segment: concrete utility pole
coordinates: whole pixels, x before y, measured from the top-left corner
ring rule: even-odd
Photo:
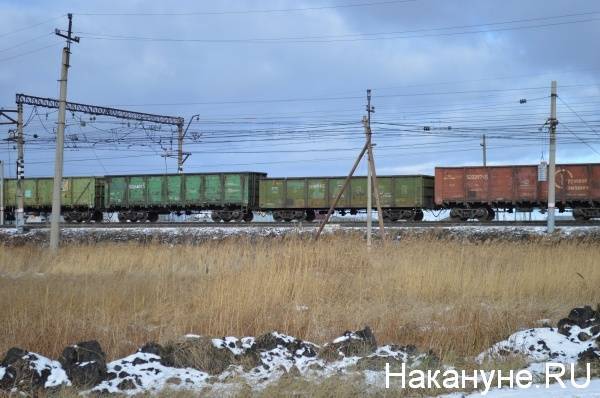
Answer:
[[[24,178],[24,146],[23,123],[23,106],[17,103],[17,134],[16,141],[17,145],[16,184],[17,208],[15,212],[15,223],[18,232],[23,232],[25,222],[24,211],[24,192],[23,188]]]
[[[178,130],[178,174],[182,174],[183,172],[183,142],[184,138],[183,131],[183,125],[181,124],[177,126]]]
[[[557,81],[551,81],[551,113],[549,121],[550,138],[549,149],[549,160],[548,183],[548,203],[547,226],[547,233],[553,233],[555,228],[555,197],[556,175],[556,127],[558,123],[556,115]]]
[[[487,153],[486,138],[486,134],[483,134],[482,137],[481,145],[483,152],[483,166],[486,167],[487,165]]]
[[[22,106],[15,110],[10,110],[0,109],[0,125],[8,125],[12,124],[17,125],[19,131],[19,126],[21,126],[20,132],[21,136],[20,145],[19,145],[21,157],[20,156],[21,161],[17,160],[17,170],[20,169],[19,164],[23,165],[22,158],[22,120],[23,122],[22,113]],[[4,225],[4,162],[0,160],[0,225]],[[17,179],[17,188],[21,187],[21,199],[22,197],[22,185],[20,184],[21,180]],[[8,114],[17,113],[17,120]],[[9,140],[13,140],[14,138],[10,136],[11,131],[9,129]],[[23,205],[21,200],[21,209],[23,209]],[[16,143],[20,143],[18,139]],[[17,171],[17,176],[19,175]],[[22,225],[21,230],[22,232]]]
[[[0,225],[4,225],[5,214],[4,213],[5,209],[4,204],[4,163],[1,159],[0,162]]]
[[[67,84],[70,55],[70,48],[71,42],[79,43],[79,38],[72,35],[72,14],[68,13],[68,30],[66,34],[62,33],[59,29],[55,29],[55,34],[66,39],[66,45],[63,49],[62,54],[62,63],[60,83],[60,91],[56,140],[55,167],[52,202],[50,245],[51,250],[55,251],[59,249],[60,233],[59,226],[61,214],[61,197],[63,170],[64,138],[67,97]]]

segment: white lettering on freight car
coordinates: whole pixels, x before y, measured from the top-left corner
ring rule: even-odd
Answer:
[[[486,174],[481,174],[471,175],[467,174],[466,177],[467,180],[486,180],[488,179],[488,175]]]

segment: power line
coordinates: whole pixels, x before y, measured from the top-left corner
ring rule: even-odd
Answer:
[[[6,48],[2,49],[0,49],[0,52],[8,51],[21,46],[40,39],[40,38],[44,38],[52,35],[49,33],[46,34],[40,35],[16,44]]]
[[[406,3],[410,3],[418,0],[388,0],[386,1],[366,2],[358,3],[323,6],[292,8],[268,9],[246,10],[218,11],[179,12],[80,12],[75,14],[83,16],[133,16],[137,17],[156,16],[204,16],[227,15],[253,14],[270,13],[275,13],[296,12],[347,8],[370,7],[376,6]]]
[[[561,102],[562,103],[575,115],[593,132],[600,137],[600,134],[589,125],[587,121],[586,121],[570,106],[560,97],[558,97]]]
[[[201,43],[234,44],[238,43],[251,44],[270,44],[319,43],[347,42],[381,40],[392,40],[418,38],[452,36],[515,30],[522,30],[590,22],[600,20],[600,17],[567,21],[551,22],[551,23],[488,29],[453,32],[446,32],[411,35],[408,33],[419,32],[429,32],[459,29],[455,26],[391,32],[365,33],[346,35],[312,36],[283,37],[269,38],[220,39],[171,38],[119,35],[85,32],[77,32],[86,38],[96,40],[138,41],[151,42],[164,42],[175,43],[179,42],[192,43]],[[558,16],[534,18],[522,21],[547,20],[568,17],[572,15],[591,15],[600,14],[600,11],[576,14],[567,14],[563,16]],[[470,28],[493,26],[520,22],[516,20],[473,25],[464,25]]]
[[[581,138],[574,132],[565,124],[562,124],[559,126],[563,127],[580,141],[587,146],[595,153],[599,155],[600,155],[600,152],[599,152],[586,141]]]
[[[109,106],[130,107],[153,106],[178,106],[219,105],[259,103],[282,103],[305,102],[328,101],[333,101],[361,99],[361,96],[340,96],[338,97],[319,97],[267,99],[237,100],[217,101],[188,102],[166,103],[123,104],[114,104]],[[512,88],[496,89],[474,90],[453,91],[433,92],[410,93],[390,94],[377,95],[377,98],[388,98],[402,97],[425,96],[447,95],[466,94],[489,93],[495,92],[497,93],[504,92],[524,91],[541,90],[547,90],[548,86],[540,86],[536,87],[528,87]],[[574,84],[572,85],[561,86],[567,88],[589,86],[592,84]]]
[[[16,58],[28,55],[47,49],[62,45],[60,43],[56,43],[54,44],[53,44],[38,48],[22,53],[0,59],[0,62],[8,61]]]
[[[8,32],[1,34],[0,33],[0,38],[15,34],[20,32],[34,28],[43,25],[47,24],[65,16],[67,14],[62,14],[64,15],[57,16],[50,19],[27,26],[22,28],[18,28]]]

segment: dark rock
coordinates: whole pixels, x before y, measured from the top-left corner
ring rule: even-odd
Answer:
[[[583,307],[575,308],[570,311],[568,318],[572,321],[578,326],[582,328],[586,328],[595,325],[600,325],[600,313],[592,308],[591,306],[585,306]]]
[[[136,387],[135,383],[130,379],[126,379],[122,381],[117,385],[117,387],[118,389],[123,390],[128,390],[135,389]]]
[[[49,366],[39,362],[40,361],[46,362],[48,359],[18,348],[11,348],[4,357],[2,363],[5,368],[4,374],[0,382],[0,391],[10,391],[14,389],[23,394],[37,396],[37,391],[43,389],[48,378],[52,371]]]
[[[73,385],[80,388],[90,388],[98,384],[107,378],[106,356],[102,350],[100,345],[96,340],[81,342],[65,348],[60,356],[59,361],[65,370]]]
[[[164,348],[159,344],[155,342],[149,342],[143,346],[138,350],[139,352],[153,354],[158,356],[162,356],[164,352]]]
[[[6,367],[10,365],[16,361],[21,359],[23,357],[28,354],[28,351],[22,349],[18,347],[12,347],[6,352],[5,356],[0,364],[1,366]]]
[[[211,339],[204,337],[194,339],[186,339],[169,343],[164,348],[160,362],[165,366],[184,368],[191,368],[207,372],[212,375],[220,374],[232,364],[236,362],[233,354],[230,350],[223,348],[218,348],[214,346]]]
[[[346,356],[366,356],[373,353],[377,348],[377,342],[370,328],[367,325],[364,329],[354,332],[346,331],[342,337],[346,338],[341,341],[332,343],[325,345],[319,354],[320,357],[329,361],[334,361],[340,357],[340,353]]]
[[[570,334],[570,330],[576,323],[570,319],[568,318],[564,318],[558,321],[557,328],[559,333],[565,335],[565,336],[569,336]]]
[[[132,362],[133,365],[139,365],[146,364],[149,362],[144,359],[137,357],[139,358],[135,358]]]
[[[177,385],[181,384],[181,379],[177,377],[169,377],[165,382],[166,384]]]
[[[288,344],[285,340],[278,337],[273,333],[267,333],[260,336],[255,339],[254,343],[251,348],[255,350],[262,351],[267,351],[271,350],[280,346],[286,347]]]
[[[584,342],[590,339],[592,336],[584,332],[580,332],[577,337],[580,341]]]
[[[255,354],[259,360],[259,353],[261,352],[274,350],[275,348],[280,347],[284,348],[295,357],[313,357],[317,356],[318,347],[311,343],[296,339],[291,340],[279,337],[274,331],[260,336],[256,338],[251,348],[247,351],[247,355]],[[271,352],[270,354],[274,356],[279,356],[278,352]]]
[[[583,363],[599,361],[600,359],[600,355],[598,351],[591,347],[585,351],[581,352],[578,357],[578,361]]]

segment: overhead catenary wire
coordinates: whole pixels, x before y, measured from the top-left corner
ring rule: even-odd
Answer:
[[[228,15],[276,13],[298,12],[324,10],[334,9],[351,8],[369,7],[417,2],[419,0],[383,0],[385,1],[361,2],[357,2],[353,3],[306,7],[261,9],[206,11],[153,12],[146,12],[132,11],[128,12],[120,11],[111,12],[93,11],[82,11],[75,13],[76,15],[87,16],[132,16],[137,17],[160,16],[205,16]]]
[[[415,30],[388,32],[366,33],[347,35],[335,35],[257,38],[214,39],[204,38],[149,37],[130,35],[122,35],[87,32],[77,32],[83,37],[94,40],[138,41],[149,42],[223,44],[301,44],[305,43],[310,44],[369,41],[378,40],[396,40],[422,38],[452,36],[519,30],[533,29],[598,21],[600,18],[587,18],[574,20],[553,22],[538,24],[466,31],[419,34],[410,34],[414,32],[422,32],[459,29],[459,27],[449,27],[427,28]],[[600,14],[600,10],[591,12],[547,17],[533,18],[528,20],[546,20],[555,19],[572,15],[593,15]],[[470,28],[492,26],[520,22],[516,20],[473,25],[465,25]]]

